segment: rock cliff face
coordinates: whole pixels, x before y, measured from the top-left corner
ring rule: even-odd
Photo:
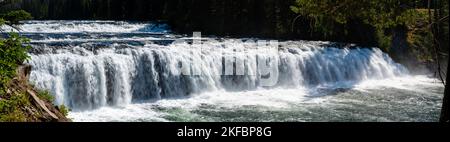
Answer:
[[[17,77],[10,81],[6,88],[5,93],[0,98],[1,105],[0,112],[0,121],[10,121],[17,122],[15,121],[32,122],[69,122],[70,120],[62,113],[67,110],[60,110],[60,107],[55,106],[48,100],[42,99],[39,95],[38,90],[33,87],[28,81],[28,77],[30,73],[31,69],[31,65],[24,65],[19,67],[17,71]]]

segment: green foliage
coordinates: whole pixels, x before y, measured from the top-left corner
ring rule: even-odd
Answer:
[[[9,33],[9,37],[5,39],[0,37],[0,86],[3,86],[9,82],[15,75],[17,67],[29,58],[27,51],[30,47],[22,44],[29,42],[29,40],[25,38],[20,36],[16,33]],[[0,27],[5,24],[11,25],[18,24],[20,20],[26,20],[31,19],[31,15],[23,10],[18,10],[20,11],[15,11],[9,12],[5,14],[0,14]]]
[[[0,26],[6,24],[6,20],[5,20],[1,18],[0,19]]]
[[[387,48],[390,43],[388,43],[390,38],[386,32],[385,34],[386,29],[413,24],[419,16],[415,8],[408,5],[417,2],[417,0],[387,0],[383,1],[365,0],[360,0],[356,1],[352,0],[296,0],[295,6],[291,6],[291,10],[296,13],[309,18],[311,21],[312,28],[316,31],[324,34],[324,36],[329,36],[333,34],[333,29],[337,26],[345,25],[352,20],[361,21],[366,24],[370,25],[375,28],[379,43],[381,47]]]
[[[5,89],[4,88],[0,86],[0,98],[6,94]]]
[[[21,108],[26,108],[26,106],[30,106],[29,98],[24,94],[19,94],[11,96],[9,99],[0,99],[0,122],[23,122],[27,120],[26,118],[27,118],[23,111],[22,112]]]
[[[30,41],[26,38],[20,36],[16,33],[9,33],[9,38],[5,39],[0,39],[0,85],[4,85],[8,83],[10,79],[12,79],[16,74],[16,70],[19,65],[20,65],[29,58],[28,53],[27,55],[27,50],[31,48],[30,46],[26,46],[22,44]]]
[[[60,105],[59,107],[58,105],[58,109],[64,116],[68,116],[69,110],[65,105]]]
[[[429,23],[429,19],[428,10],[424,9],[419,9],[418,12],[421,18],[417,18],[417,24],[413,24],[408,26],[409,29],[407,41],[411,47],[413,55],[415,55],[418,60],[422,62],[430,62],[434,60],[433,54],[433,50],[430,50],[433,45],[433,37],[431,32],[428,27]]]
[[[377,38],[378,46],[382,49],[386,51],[388,51],[390,49],[391,45],[392,36],[388,35],[387,36],[383,30],[378,30],[376,31],[376,35],[375,37]]]
[[[16,94],[16,93],[5,95],[8,88],[7,85],[12,78],[16,76],[16,70],[18,67],[20,65],[29,58],[27,51],[30,47],[22,44],[29,42],[29,40],[25,38],[20,36],[16,33],[9,33],[8,37],[4,39],[0,36],[0,122],[4,121],[8,122],[27,121],[27,117],[22,109],[31,106],[28,96],[23,93]],[[21,20],[31,19],[31,15],[23,11],[14,11],[4,14],[0,14],[0,27],[5,24],[12,25],[16,24]]]
[[[39,98],[49,102],[53,102],[54,100],[54,96],[51,95],[50,92],[49,92],[45,90],[43,91],[44,90],[39,90],[38,92],[38,96]]]
[[[417,14],[414,8],[405,5],[409,3],[414,2],[414,0],[388,0],[384,1],[362,0],[358,1],[350,0],[296,0],[296,5],[291,7],[292,11],[299,14],[309,17],[320,23],[333,21],[340,24],[346,24],[349,20],[356,19],[361,20],[368,24],[372,25],[378,29],[389,28],[409,23],[414,22]]]
[[[3,18],[4,23],[11,25],[19,24],[19,21],[27,20],[32,19],[32,18],[31,14],[23,10],[19,10],[15,11],[12,11],[5,14],[1,14],[0,17],[2,20]]]

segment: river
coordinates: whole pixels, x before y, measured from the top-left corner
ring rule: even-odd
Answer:
[[[75,121],[130,121],[134,122],[159,121],[241,121],[274,122],[297,121],[303,122],[320,121],[411,121],[428,122],[438,121],[441,107],[444,88],[437,79],[421,75],[411,75],[407,69],[394,61],[386,54],[377,48],[347,46],[325,41],[277,41],[275,48],[261,48],[259,39],[249,38],[201,37],[201,47],[194,47],[195,37],[173,33],[168,25],[162,23],[113,21],[28,21],[20,26],[21,34],[31,39],[30,62],[33,67],[29,80],[39,88],[49,90],[55,97],[55,103],[67,105],[71,110],[69,117]],[[273,42],[267,40],[267,45]]]

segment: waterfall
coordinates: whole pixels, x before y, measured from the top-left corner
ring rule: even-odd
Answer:
[[[300,87],[312,87],[318,85],[351,81],[355,82],[373,79],[380,79],[394,77],[408,74],[407,70],[401,65],[395,62],[386,54],[377,48],[362,48],[358,47],[346,48],[327,42],[301,41],[285,41],[279,42],[278,48],[271,52],[264,48],[256,48],[257,41],[250,39],[221,39],[217,41],[204,40],[202,48],[191,47],[192,42],[159,42],[179,38],[167,33],[150,40],[147,35],[125,31],[111,35],[115,38],[102,37],[94,33],[86,34],[88,30],[80,30],[79,34],[68,34],[61,37],[55,36],[56,33],[48,33],[40,36],[29,32],[29,37],[39,37],[32,41],[31,59],[29,63],[34,67],[29,78],[37,87],[47,89],[54,95],[58,104],[64,104],[75,110],[86,110],[98,108],[104,106],[118,106],[147,100],[182,97],[209,91],[243,91],[281,87],[291,88]],[[277,74],[276,84],[269,86],[262,85],[264,74],[260,72],[261,59],[270,59],[278,64],[270,67],[275,69],[272,75]],[[112,24],[110,23],[85,22],[89,24]],[[229,65],[235,68],[231,70],[225,69]],[[51,37],[58,37],[57,40],[49,40]],[[186,75],[179,72],[188,72],[192,75]],[[87,26],[79,24],[78,28]],[[126,22],[121,24],[130,27]],[[124,37],[130,39],[124,41]],[[124,36],[123,32],[129,34]]]

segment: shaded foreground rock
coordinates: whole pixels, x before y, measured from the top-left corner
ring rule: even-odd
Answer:
[[[37,89],[36,89],[31,85],[29,84],[28,79],[31,69],[31,65],[23,65],[18,68],[17,73],[17,77],[10,81],[6,90],[5,95],[1,96],[0,95],[0,99],[11,100],[15,97],[22,95],[22,101],[14,106],[9,107],[15,107],[13,114],[9,114],[7,118],[1,121],[14,121],[37,122],[70,122],[70,118],[69,120],[56,105],[55,107],[52,102],[39,98]]]

